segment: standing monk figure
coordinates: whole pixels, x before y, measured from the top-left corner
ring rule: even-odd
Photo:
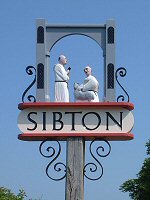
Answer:
[[[68,85],[70,70],[71,69],[69,66],[68,70],[65,70],[65,67],[64,67],[67,63],[67,59],[64,55],[60,55],[58,59],[59,63],[55,65],[54,69],[55,75],[55,102],[69,102],[69,96]]]
[[[90,66],[86,66],[84,69],[84,71],[87,77],[85,78],[84,83],[80,85],[77,83],[74,84],[74,93],[76,101],[84,101],[95,102],[99,102],[98,92],[99,86],[99,84],[97,80],[93,75],[92,77],[92,70]]]

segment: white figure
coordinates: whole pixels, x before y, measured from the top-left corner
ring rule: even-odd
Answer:
[[[85,73],[87,77],[85,78],[84,83],[80,85],[77,83],[74,84],[74,93],[76,101],[86,101],[95,102],[99,102],[98,92],[99,84],[95,77],[91,75],[92,73],[91,67],[87,66],[86,66],[84,70]]]
[[[70,70],[71,69],[70,66],[66,72],[64,65],[65,66],[67,63],[67,59],[64,55],[60,55],[58,59],[59,63],[55,65],[54,69],[55,75],[55,102],[69,102],[69,96],[68,85]]]

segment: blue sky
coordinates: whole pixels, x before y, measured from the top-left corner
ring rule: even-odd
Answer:
[[[0,0],[0,51],[1,75],[0,82],[1,94],[0,103],[1,107],[0,122],[1,126],[0,135],[0,186],[10,187],[16,194],[21,187],[26,191],[28,198],[39,198],[42,196],[44,200],[55,199],[60,200],[65,199],[65,181],[55,182],[48,179],[45,173],[45,168],[49,160],[42,158],[38,150],[40,142],[23,142],[18,140],[16,136],[20,133],[17,124],[17,119],[19,112],[17,106],[21,101],[22,94],[30,83],[32,78],[25,73],[25,69],[29,65],[35,66],[36,44],[36,18],[44,18],[50,24],[105,24],[107,19],[114,19],[116,23],[116,68],[121,67],[125,67],[128,73],[122,82],[129,94],[131,101],[135,106],[134,114],[135,118],[135,125],[133,131],[136,139],[126,142],[110,142],[112,149],[111,154],[106,158],[101,160],[104,167],[104,175],[98,182],[85,181],[85,199],[89,200],[93,199],[93,194],[95,200],[103,199],[124,200],[129,200],[129,196],[119,191],[119,186],[126,180],[130,178],[135,178],[142,165],[144,158],[146,157],[145,144],[149,137],[150,93],[149,95],[150,53],[150,24],[149,20],[150,16],[150,2],[146,0],[121,1],[117,0],[81,0],[72,1],[66,0],[57,0],[53,1],[47,0],[28,0],[24,1],[18,0]],[[55,64],[60,53],[64,53],[68,57],[70,66],[72,67],[72,79],[70,83],[70,89],[74,81],[81,82],[84,78],[83,67],[87,64],[93,65],[93,73],[100,82],[100,88],[99,95],[102,100],[103,94],[103,64],[102,51],[94,41],[82,36],[71,36],[60,40],[53,48],[51,54],[51,68]],[[51,69],[51,85],[53,85],[53,72]],[[53,100],[53,86],[51,89],[51,97]],[[35,93],[35,87],[32,92]],[[73,94],[71,98],[73,102]]]

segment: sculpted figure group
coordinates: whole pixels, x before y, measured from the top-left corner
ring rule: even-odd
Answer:
[[[77,102],[81,101],[90,102],[99,102],[98,92],[99,86],[99,84],[97,80],[92,74],[92,70],[90,66],[86,66],[84,69],[84,70],[86,77],[84,80],[83,84],[80,84],[80,85],[77,83],[74,84],[74,93],[75,101]],[[69,102],[69,96],[68,83],[70,76],[70,72],[71,68],[69,67],[66,71],[65,66],[67,63],[67,59],[64,55],[60,55],[58,59],[59,63],[55,65],[54,69],[55,75],[55,102]]]

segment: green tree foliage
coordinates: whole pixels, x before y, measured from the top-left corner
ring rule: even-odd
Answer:
[[[146,144],[147,151],[146,152],[148,156],[144,161],[144,162],[140,171],[137,175],[137,178],[135,179],[131,179],[125,182],[120,186],[120,190],[123,192],[129,192],[129,196],[134,200],[150,200],[150,139]]]
[[[27,196],[24,190],[19,190],[19,191],[18,195],[15,195],[15,194],[11,192],[11,190],[4,187],[0,187],[0,200],[24,200],[24,197],[28,197]],[[32,199],[32,198],[28,200],[42,200],[43,198],[42,197],[38,199]]]
[[[8,189],[3,187],[0,187],[0,200],[23,200],[26,195],[24,191],[25,190],[19,190],[19,191],[18,195],[15,195],[15,194],[11,192],[12,191]]]

